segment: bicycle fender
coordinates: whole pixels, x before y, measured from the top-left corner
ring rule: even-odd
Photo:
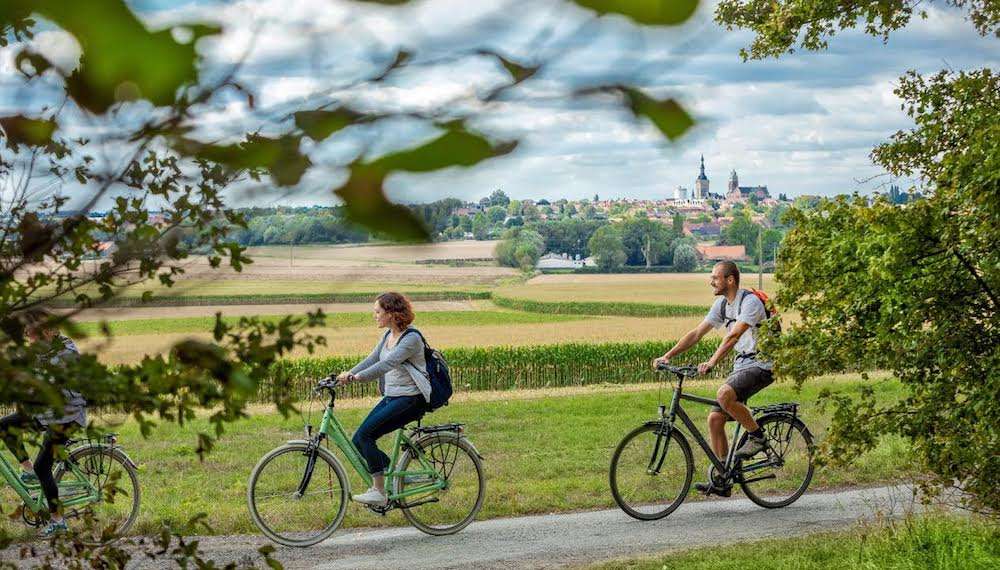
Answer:
[[[120,446],[111,446],[104,444],[94,444],[89,446],[82,446],[72,450],[74,452],[80,449],[97,448],[108,452],[112,454],[119,454],[121,457],[127,465],[134,469],[138,469],[137,465]]]
[[[471,441],[463,436],[461,439],[467,443],[476,455],[481,461],[485,461],[485,457],[482,455]]]

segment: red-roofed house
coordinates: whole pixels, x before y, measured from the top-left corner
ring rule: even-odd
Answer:
[[[705,261],[747,261],[746,248],[742,245],[723,246],[707,245],[697,245],[696,250],[700,258]]]

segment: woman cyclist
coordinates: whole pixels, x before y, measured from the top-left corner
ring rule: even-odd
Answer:
[[[389,466],[389,457],[376,446],[377,439],[421,418],[430,399],[431,387],[427,376],[423,342],[420,334],[405,334],[414,317],[412,305],[404,295],[389,291],[378,296],[374,305],[374,319],[377,327],[387,329],[369,356],[348,371],[340,373],[337,377],[338,384],[360,381],[379,381],[379,390],[383,397],[358,428],[352,441],[365,459],[374,484],[364,493],[352,497],[354,501],[383,507],[387,502],[383,471]]]
[[[79,392],[63,389],[64,408],[61,412],[52,410],[32,415],[16,412],[0,418],[0,433],[5,443],[21,464],[21,480],[28,484],[39,484],[49,506],[50,522],[41,532],[41,537],[47,538],[67,530],[60,503],[58,489],[52,470],[57,452],[68,440],[71,433],[87,424],[86,401]],[[28,337],[34,343],[40,346],[39,364],[54,366],[64,365],[80,356],[77,347],[71,339],[59,333],[58,329],[52,325],[54,318],[49,312],[36,308],[22,315]],[[34,462],[30,460],[20,435],[25,430],[37,431],[44,434],[38,454]]]

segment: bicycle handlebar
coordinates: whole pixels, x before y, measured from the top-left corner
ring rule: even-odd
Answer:
[[[681,366],[674,366],[660,363],[662,364],[657,365],[657,370],[669,372],[684,377],[694,377],[699,375],[698,367],[693,365]]]
[[[314,394],[318,394],[325,390],[329,390],[332,397],[335,393],[335,391],[338,386],[336,378],[332,376],[328,376],[320,380],[314,388],[313,391]]]

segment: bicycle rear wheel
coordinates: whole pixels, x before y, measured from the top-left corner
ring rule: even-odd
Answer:
[[[406,519],[417,529],[431,535],[447,535],[456,533],[470,524],[481,509],[485,494],[485,479],[482,464],[478,454],[468,441],[456,434],[442,433],[423,437],[414,444],[424,458],[445,479],[446,485],[443,489],[420,493],[398,500],[399,505]],[[434,480],[428,476],[405,476],[396,478],[395,488],[397,494],[429,485]],[[412,450],[407,450],[397,463],[397,471],[403,472],[410,468],[416,471],[423,468]]]
[[[611,491],[615,501],[626,514],[641,520],[657,520],[670,514],[683,502],[690,488],[694,470],[693,456],[686,440],[677,429],[671,429],[669,437],[663,434],[664,427],[660,422],[641,426],[625,436],[613,454],[609,475]]]
[[[338,528],[344,517],[348,500],[348,482],[339,461],[324,448],[315,449],[315,461],[307,478],[311,456],[309,444],[302,442],[283,445],[273,450],[263,457],[252,471],[248,486],[248,504],[252,520],[264,535],[279,544],[296,547],[307,547],[318,543],[327,538]]]
[[[65,515],[80,518],[85,522],[82,528],[74,529],[82,540],[89,543],[103,543],[111,541],[125,534],[137,519],[140,502],[140,487],[136,470],[123,453],[114,448],[93,445],[81,447],[71,451],[66,461],[58,467],[54,477],[60,489],[60,497],[64,502],[85,493],[82,483],[87,480],[98,492],[99,499],[94,502],[65,509]],[[77,470],[68,467],[69,463],[74,463]]]
[[[784,415],[771,415],[759,419],[758,423],[765,434],[771,450],[743,460],[736,465],[737,471],[741,471],[743,480],[740,484],[747,497],[760,506],[767,508],[779,508],[789,505],[802,496],[811,481],[814,470],[813,458],[814,448],[812,437],[808,429],[799,419]],[[738,446],[744,445],[748,436],[744,433]]]

